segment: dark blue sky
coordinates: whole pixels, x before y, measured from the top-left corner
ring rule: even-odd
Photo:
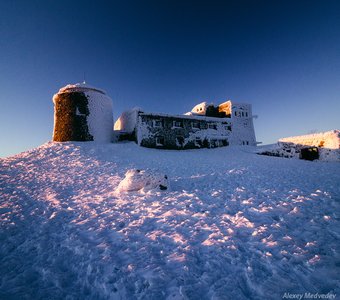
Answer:
[[[85,71],[87,83],[105,90],[113,100],[115,120],[123,110],[138,106],[148,111],[176,113],[184,113],[203,100],[218,103],[228,99],[252,104],[254,113],[260,116],[255,122],[257,140],[266,143],[271,143],[282,137],[307,133],[313,130],[323,131],[340,128],[340,1],[50,1],[0,1],[0,123],[1,139],[0,156],[7,156],[39,145],[51,139],[53,127],[53,109],[52,96],[61,87],[69,83],[81,82]]]

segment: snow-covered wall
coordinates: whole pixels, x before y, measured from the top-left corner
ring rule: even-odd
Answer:
[[[323,148],[334,149],[339,149],[340,147],[340,130],[334,130],[330,131],[305,135],[289,137],[280,139],[278,143],[292,143],[301,145],[314,146]]]
[[[229,137],[231,133],[231,126],[230,119],[199,116],[157,114],[149,113],[139,113],[139,116],[136,128],[136,135],[137,143],[142,146],[148,147],[170,149],[212,148],[216,147],[229,145]]]
[[[293,157],[301,157],[300,152],[301,148],[312,147],[317,147],[319,154],[319,159],[327,161],[340,161],[340,130],[333,130],[330,131],[299,136],[283,138],[279,140],[278,144],[280,148],[284,151],[290,150]]]
[[[106,94],[102,94],[92,90],[87,90],[85,94],[89,100],[89,111],[90,113],[88,119],[89,132],[93,135],[94,141],[99,142],[111,142],[113,131],[113,115],[112,100]]]
[[[291,158],[298,158],[312,160],[316,159],[326,161],[340,161],[340,130],[333,130],[327,132],[311,134],[306,135],[289,137],[280,139],[276,145],[272,147],[266,149],[266,147],[260,150],[259,154],[282,157]],[[314,157],[309,158],[305,156],[306,151],[311,151],[315,153]]]
[[[161,113],[148,113],[142,112],[140,108],[124,112],[115,124],[115,130],[121,131],[121,140],[126,139],[134,139],[140,145],[148,147],[156,147],[170,149],[182,149],[206,147],[214,147],[230,145],[243,145],[256,146],[256,142],[251,105],[249,104],[233,103],[229,100],[217,106],[203,102],[195,106],[190,113],[183,115],[172,115]],[[173,126],[174,122],[178,122],[179,126]]]
[[[231,116],[232,126],[232,131],[231,144],[236,145],[247,145],[256,146],[256,140],[254,127],[253,122],[252,109],[251,104],[237,103],[232,102]]]
[[[123,112],[122,114],[115,123],[114,126],[114,130],[126,132],[124,133],[133,133],[136,127],[137,122],[138,118],[138,114],[141,110],[141,109],[136,107],[130,110]]]
[[[60,89],[58,93],[54,95],[53,100],[55,108],[54,121],[54,128],[53,141],[86,141],[107,142],[111,142],[113,133],[113,117],[112,100],[106,95],[104,91],[98,89],[87,85],[77,83],[79,84],[68,85]]]

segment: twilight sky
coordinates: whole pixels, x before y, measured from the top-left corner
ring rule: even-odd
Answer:
[[[227,99],[253,104],[253,113],[260,117],[254,121],[257,140],[265,144],[275,142],[282,137],[340,128],[340,1],[241,1],[165,1],[66,1],[44,0],[17,1],[3,0],[0,4],[0,157],[8,156],[37,146],[51,139],[53,128],[53,110],[52,95],[64,85],[83,81],[85,71],[87,84],[104,89],[113,100],[115,121],[122,111],[137,106],[149,111],[179,114],[189,111],[196,104],[203,101],[219,103]]]

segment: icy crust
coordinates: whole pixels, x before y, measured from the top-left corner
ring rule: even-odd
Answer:
[[[93,137],[95,142],[102,142],[107,143],[111,142],[113,133],[113,115],[112,100],[107,96],[92,90],[88,90],[84,93],[87,97],[89,102],[88,104],[90,113],[87,119],[88,124],[89,132]]]
[[[139,147],[135,143],[115,144],[88,143],[48,143],[38,148],[0,161],[0,299],[248,299],[282,299],[285,292],[299,293],[340,294],[339,281],[340,205],[340,163],[312,163],[300,160],[290,160],[253,154],[245,151],[244,147],[231,147],[186,151],[161,151]],[[125,177],[126,170],[147,168],[169,175],[171,191],[151,191],[143,195],[132,193],[117,195],[114,191]]]

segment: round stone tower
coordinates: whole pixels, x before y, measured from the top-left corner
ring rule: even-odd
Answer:
[[[66,141],[86,141],[107,142],[111,142],[113,131],[113,118],[112,101],[103,91],[83,83],[76,83],[78,84],[68,85],[60,89],[58,93],[53,96],[54,108],[54,124],[53,141],[63,142]]]

